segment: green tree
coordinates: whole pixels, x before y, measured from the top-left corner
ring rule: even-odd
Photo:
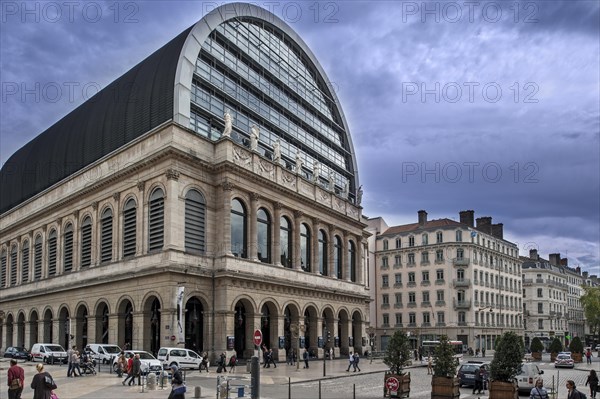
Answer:
[[[591,332],[594,335],[600,335],[600,287],[595,287],[583,286],[584,293],[581,297],[580,300],[583,306],[587,324],[590,326]]]
[[[570,351],[573,353],[577,353],[582,354],[583,352],[583,345],[581,341],[580,337],[574,337],[571,342],[569,346]]]
[[[514,378],[521,370],[522,359],[524,354],[524,345],[522,340],[515,332],[509,331],[503,334],[497,342],[493,359],[490,365],[490,379],[492,380],[506,382],[512,382]]]
[[[563,351],[563,345],[559,339],[555,337],[548,348],[549,352],[554,353],[558,353],[562,351]]]
[[[534,337],[531,342],[530,347],[531,352],[541,352],[544,350],[544,346],[539,337]]]
[[[458,365],[458,359],[454,357],[454,348],[450,343],[447,336],[443,335],[440,339],[440,345],[436,347],[435,353],[434,355],[435,363],[433,368],[435,376],[448,377],[456,377],[456,369]]]
[[[390,367],[390,371],[395,374],[403,374],[403,369],[410,364],[411,358],[411,354],[409,346],[409,339],[405,332],[397,330],[391,338],[388,344],[383,363]]]

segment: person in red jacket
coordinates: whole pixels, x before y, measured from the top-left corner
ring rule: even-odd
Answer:
[[[127,364],[127,371],[128,375],[122,382],[123,385],[125,385],[129,379],[130,381],[129,386],[132,381],[134,381],[134,376],[135,378],[133,367],[133,353],[132,356],[128,359]]]
[[[8,391],[8,399],[21,399],[21,395],[23,390],[24,382],[24,370],[17,363],[17,359],[11,359],[10,364],[8,371],[8,378],[7,380],[9,388]]]

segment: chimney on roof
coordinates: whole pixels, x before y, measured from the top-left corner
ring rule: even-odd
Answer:
[[[554,266],[560,266],[561,264],[561,262],[560,253],[552,253],[554,254],[549,254],[549,263]]]
[[[581,269],[578,265],[575,269],[576,273],[580,275],[581,275]]]
[[[560,265],[567,267],[568,267],[568,258],[564,258],[560,259]]]
[[[529,252],[529,258],[532,260],[538,260],[539,258],[537,249],[530,249]]]
[[[418,213],[418,222],[420,226],[424,225],[427,221],[427,212],[424,210],[419,210]]]
[[[496,224],[492,224],[491,227],[491,232],[494,237],[501,239],[503,239],[503,223],[500,223]]]
[[[488,234],[491,234],[492,218],[493,217],[481,217],[476,219],[476,228],[481,231]]]
[[[585,279],[589,278],[588,277],[588,273],[589,272],[585,271],[582,273],[582,277]]]
[[[464,211],[460,211],[459,214],[460,219],[460,223],[468,225],[470,227],[474,227],[474,211],[472,210],[468,210]]]

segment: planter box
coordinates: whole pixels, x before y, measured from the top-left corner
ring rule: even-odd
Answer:
[[[431,399],[454,399],[460,397],[460,393],[459,384],[460,380],[458,378],[438,377],[433,376],[432,379],[432,388]]]
[[[534,352],[533,351],[532,356],[535,361],[541,361],[542,359],[542,353],[540,352]]]
[[[517,387],[516,383],[512,383],[496,381],[491,381],[489,384],[489,399],[519,399],[518,394]]]
[[[575,362],[580,363],[583,361],[583,357],[582,353],[572,353],[571,356]]]
[[[401,375],[386,372],[384,376],[384,398],[396,398],[409,397],[410,391],[410,382],[411,380],[410,373],[406,373]]]
[[[556,358],[558,354],[559,353],[552,352],[551,355],[551,360],[550,360],[552,363],[555,362]]]

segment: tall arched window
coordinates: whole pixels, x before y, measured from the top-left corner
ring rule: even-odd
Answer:
[[[233,199],[231,205],[231,250],[234,255],[239,257],[246,258],[247,256],[246,235],[247,227],[247,216],[245,206],[237,199]]]
[[[342,253],[343,247],[341,238],[339,236],[335,236],[334,241],[334,265],[335,271],[334,269],[334,274],[338,279],[342,279],[343,274],[342,273]]]
[[[126,203],[123,209],[123,258],[134,256],[136,252],[136,225],[137,221],[136,212],[136,203],[131,197]]]
[[[355,245],[353,241],[349,241],[348,244],[348,266],[350,274],[350,279],[352,282],[356,282],[356,252]]]
[[[112,260],[113,238],[113,213],[110,208],[106,208],[103,212],[101,216],[101,237],[100,262],[109,262]]]
[[[63,240],[63,260],[64,272],[68,272],[72,271],[73,265],[73,227],[70,222],[64,229]]]
[[[309,229],[306,224],[302,224],[301,226],[300,235],[301,267],[304,271],[311,272],[311,234]]]
[[[48,276],[53,276],[56,274],[57,260],[57,235],[56,230],[52,230],[48,237]]]
[[[91,265],[92,239],[92,223],[91,219],[88,215],[82,222],[81,231],[81,256],[80,260],[81,264],[81,268],[85,268]]]
[[[206,208],[205,200],[201,193],[196,190],[189,190],[186,195],[185,200],[185,247],[186,251],[203,252],[205,251]]]
[[[289,220],[285,217],[280,217],[280,258],[281,264],[285,267],[292,268],[292,235],[291,224]]]
[[[4,288],[6,286],[7,274],[7,254],[6,250],[3,250],[0,256],[0,288]]]
[[[328,268],[328,259],[327,255],[328,253],[328,249],[327,236],[323,230],[319,230],[318,237],[318,242],[319,248],[318,246],[319,264],[319,272],[326,277],[329,273]]]
[[[10,286],[15,286],[17,282],[17,262],[18,254],[17,245],[13,245],[12,250],[11,248],[10,267]]]
[[[162,189],[158,188],[152,192],[149,199],[148,220],[148,252],[156,251],[162,249],[164,244],[164,195]]]
[[[269,213],[264,209],[260,208],[257,213],[257,250],[259,260],[266,263],[271,263],[271,221]]]
[[[28,282],[29,278],[29,267],[30,261],[29,246],[29,242],[30,241],[26,240],[23,243],[21,253],[21,267],[22,277],[21,282],[24,283]]]
[[[40,280],[42,276],[42,259],[43,255],[42,250],[43,250],[42,245],[42,239],[41,235],[38,235],[35,240],[34,249],[34,281]]]

